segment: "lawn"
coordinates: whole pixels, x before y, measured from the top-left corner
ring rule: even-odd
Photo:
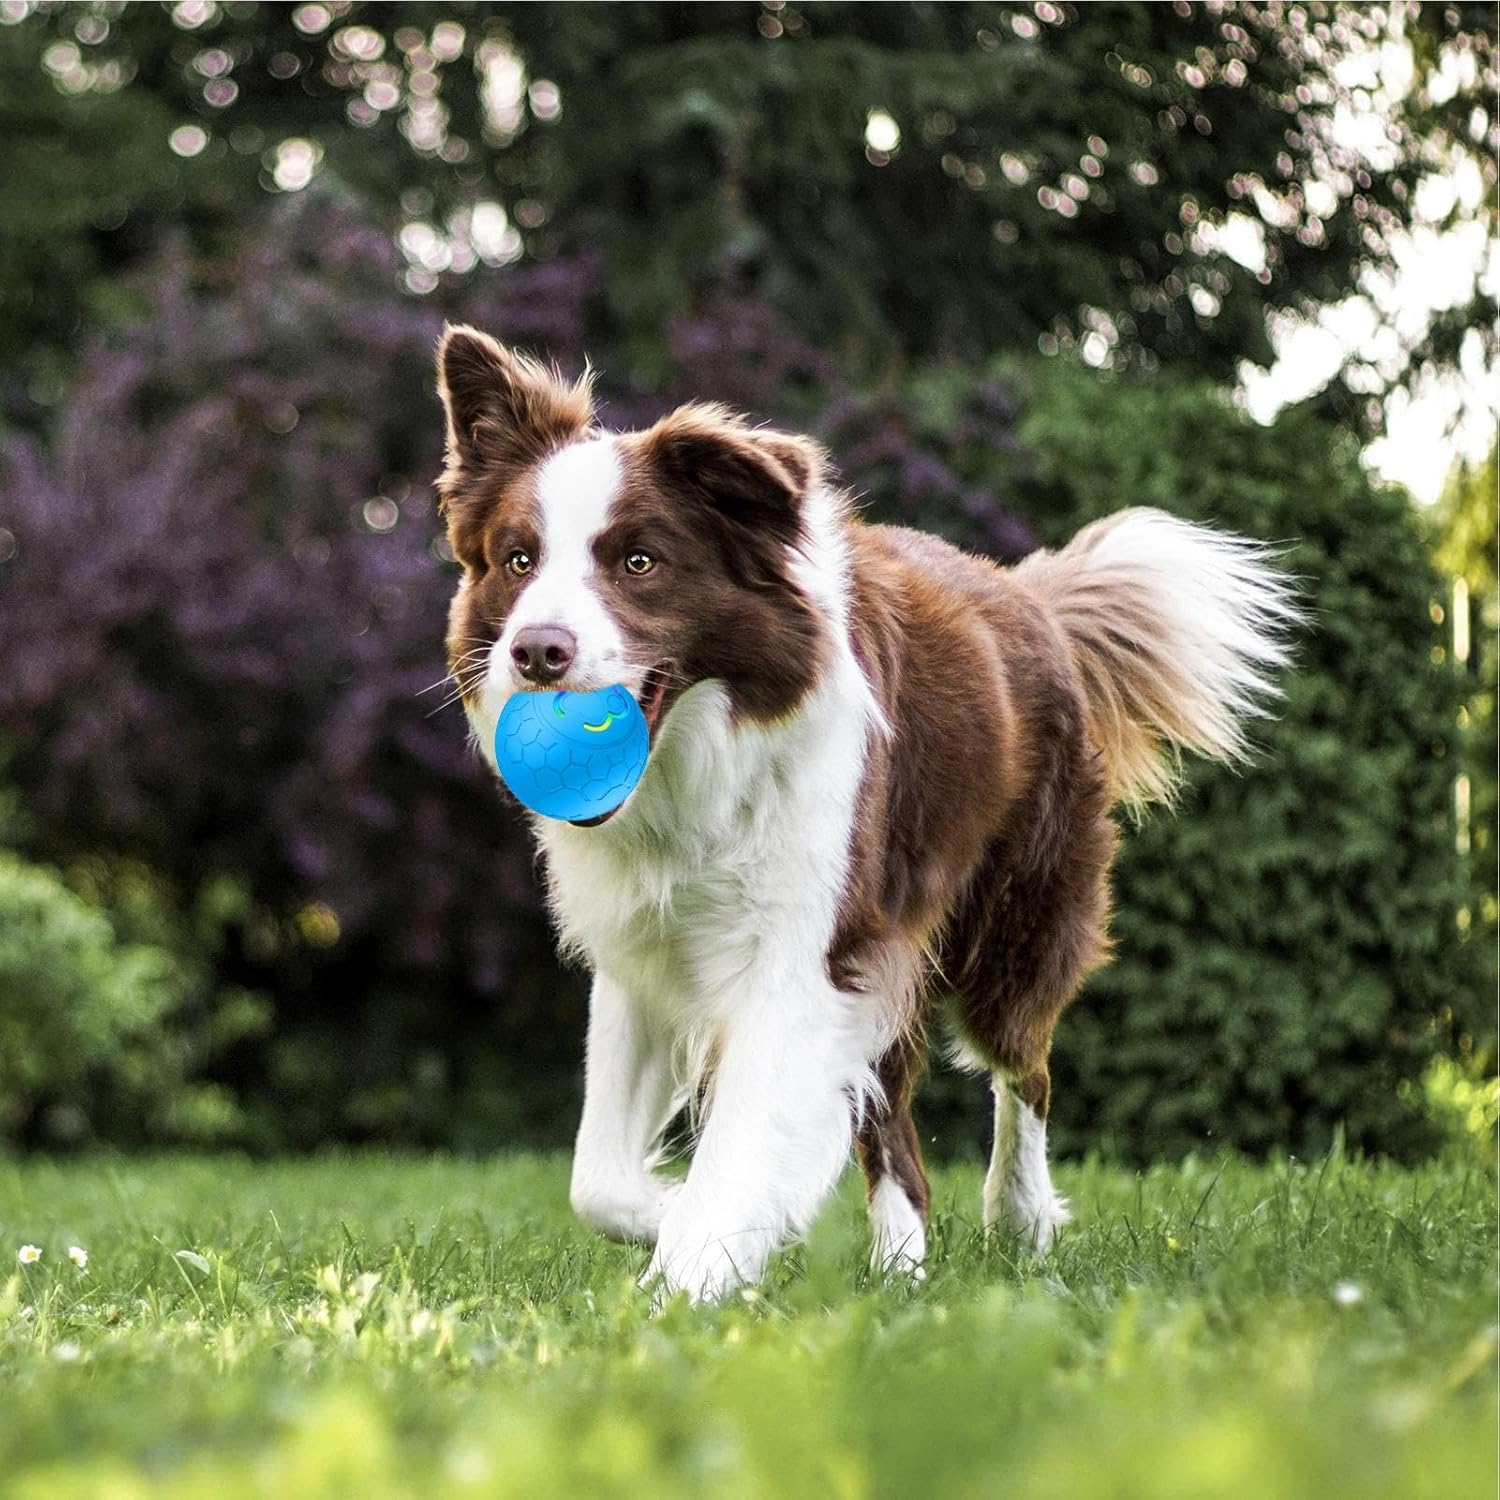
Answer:
[[[233,1157],[0,1163],[0,1472],[0,1494],[34,1500],[74,1497],[490,1495],[1054,1497],[1492,1497],[1495,1492],[1495,1200],[1492,1174],[1477,1165],[1403,1169],[1334,1158],[1318,1164],[1191,1163],[1138,1173],[1092,1162],[1058,1171],[1078,1217],[1051,1259],[1037,1267],[976,1232],[977,1169],[956,1166],[936,1174],[934,1250],[926,1283],[883,1282],[866,1271],[860,1192],[851,1178],[806,1247],[781,1259],[768,1286],[716,1310],[674,1305],[652,1319],[634,1285],[645,1252],[598,1242],[570,1219],[563,1157],[514,1157],[485,1162],[363,1154],[261,1164]]]

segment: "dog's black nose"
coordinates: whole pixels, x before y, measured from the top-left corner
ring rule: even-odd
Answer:
[[[550,624],[525,627],[516,634],[511,650],[511,657],[517,669],[526,680],[538,683],[553,683],[564,675],[575,658],[577,646],[576,638],[571,631],[561,625]]]

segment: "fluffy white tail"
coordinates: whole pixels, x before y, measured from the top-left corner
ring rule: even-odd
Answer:
[[[1037,552],[1018,565],[1016,572],[1050,608],[1069,640],[1084,687],[1091,730],[1107,766],[1108,785],[1115,800],[1136,806],[1172,799],[1180,776],[1179,747],[1229,762],[1247,754],[1244,720],[1261,712],[1276,689],[1272,675],[1287,662],[1286,632],[1300,617],[1291,580],[1271,566],[1272,552],[1260,543],[1180,520],[1156,509],[1134,508],[1084,528],[1062,552]]]

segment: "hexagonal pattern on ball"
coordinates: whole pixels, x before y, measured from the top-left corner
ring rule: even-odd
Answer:
[[[506,785],[524,806],[545,816],[573,822],[593,818],[617,808],[633,790],[644,771],[649,753],[649,729],[634,696],[619,685],[590,693],[556,692],[517,692],[507,701],[497,724],[494,751],[497,766]]]

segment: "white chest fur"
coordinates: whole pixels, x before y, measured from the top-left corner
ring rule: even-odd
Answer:
[[[552,902],[565,945],[618,983],[672,1040],[686,1048],[684,1085],[695,1081],[724,1012],[748,986],[806,985],[824,964],[847,874],[850,842],[868,725],[862,702],[843,672],[837,671],[794,716],[771,727],[733,725],[723,685],[703,682],[686,693],[670,714],[640,787],[614,820],[592,830],[548,822],[537,830],[546,854]]]
[[[869,721],[846,673],[836,669],[795,715],[772,727],[732,726],[725,688],[712,682],[696,686],[674,707],[640,787],[615,818],[595,830],[552,825],[543,831],[553,902],[566,943],[583,952],[597,970],[591,1008],[585,1101],[572,1182],[575,1207],[607,1231],[654,1238],[656,1247],[646,1280],[702,1298],[759,1276],[771,1251],[789,1234],[802,1233],[848,1155],[854,1111],[876,1091],[872,1066],[890,1040],[893,1017],[873,996],[842,993],[831,984],[825,964],[846,879]],[[687,1179],[679,1189],[650,1171],[654,1141],[672,1110],[708,1091],[707,1114]]]

